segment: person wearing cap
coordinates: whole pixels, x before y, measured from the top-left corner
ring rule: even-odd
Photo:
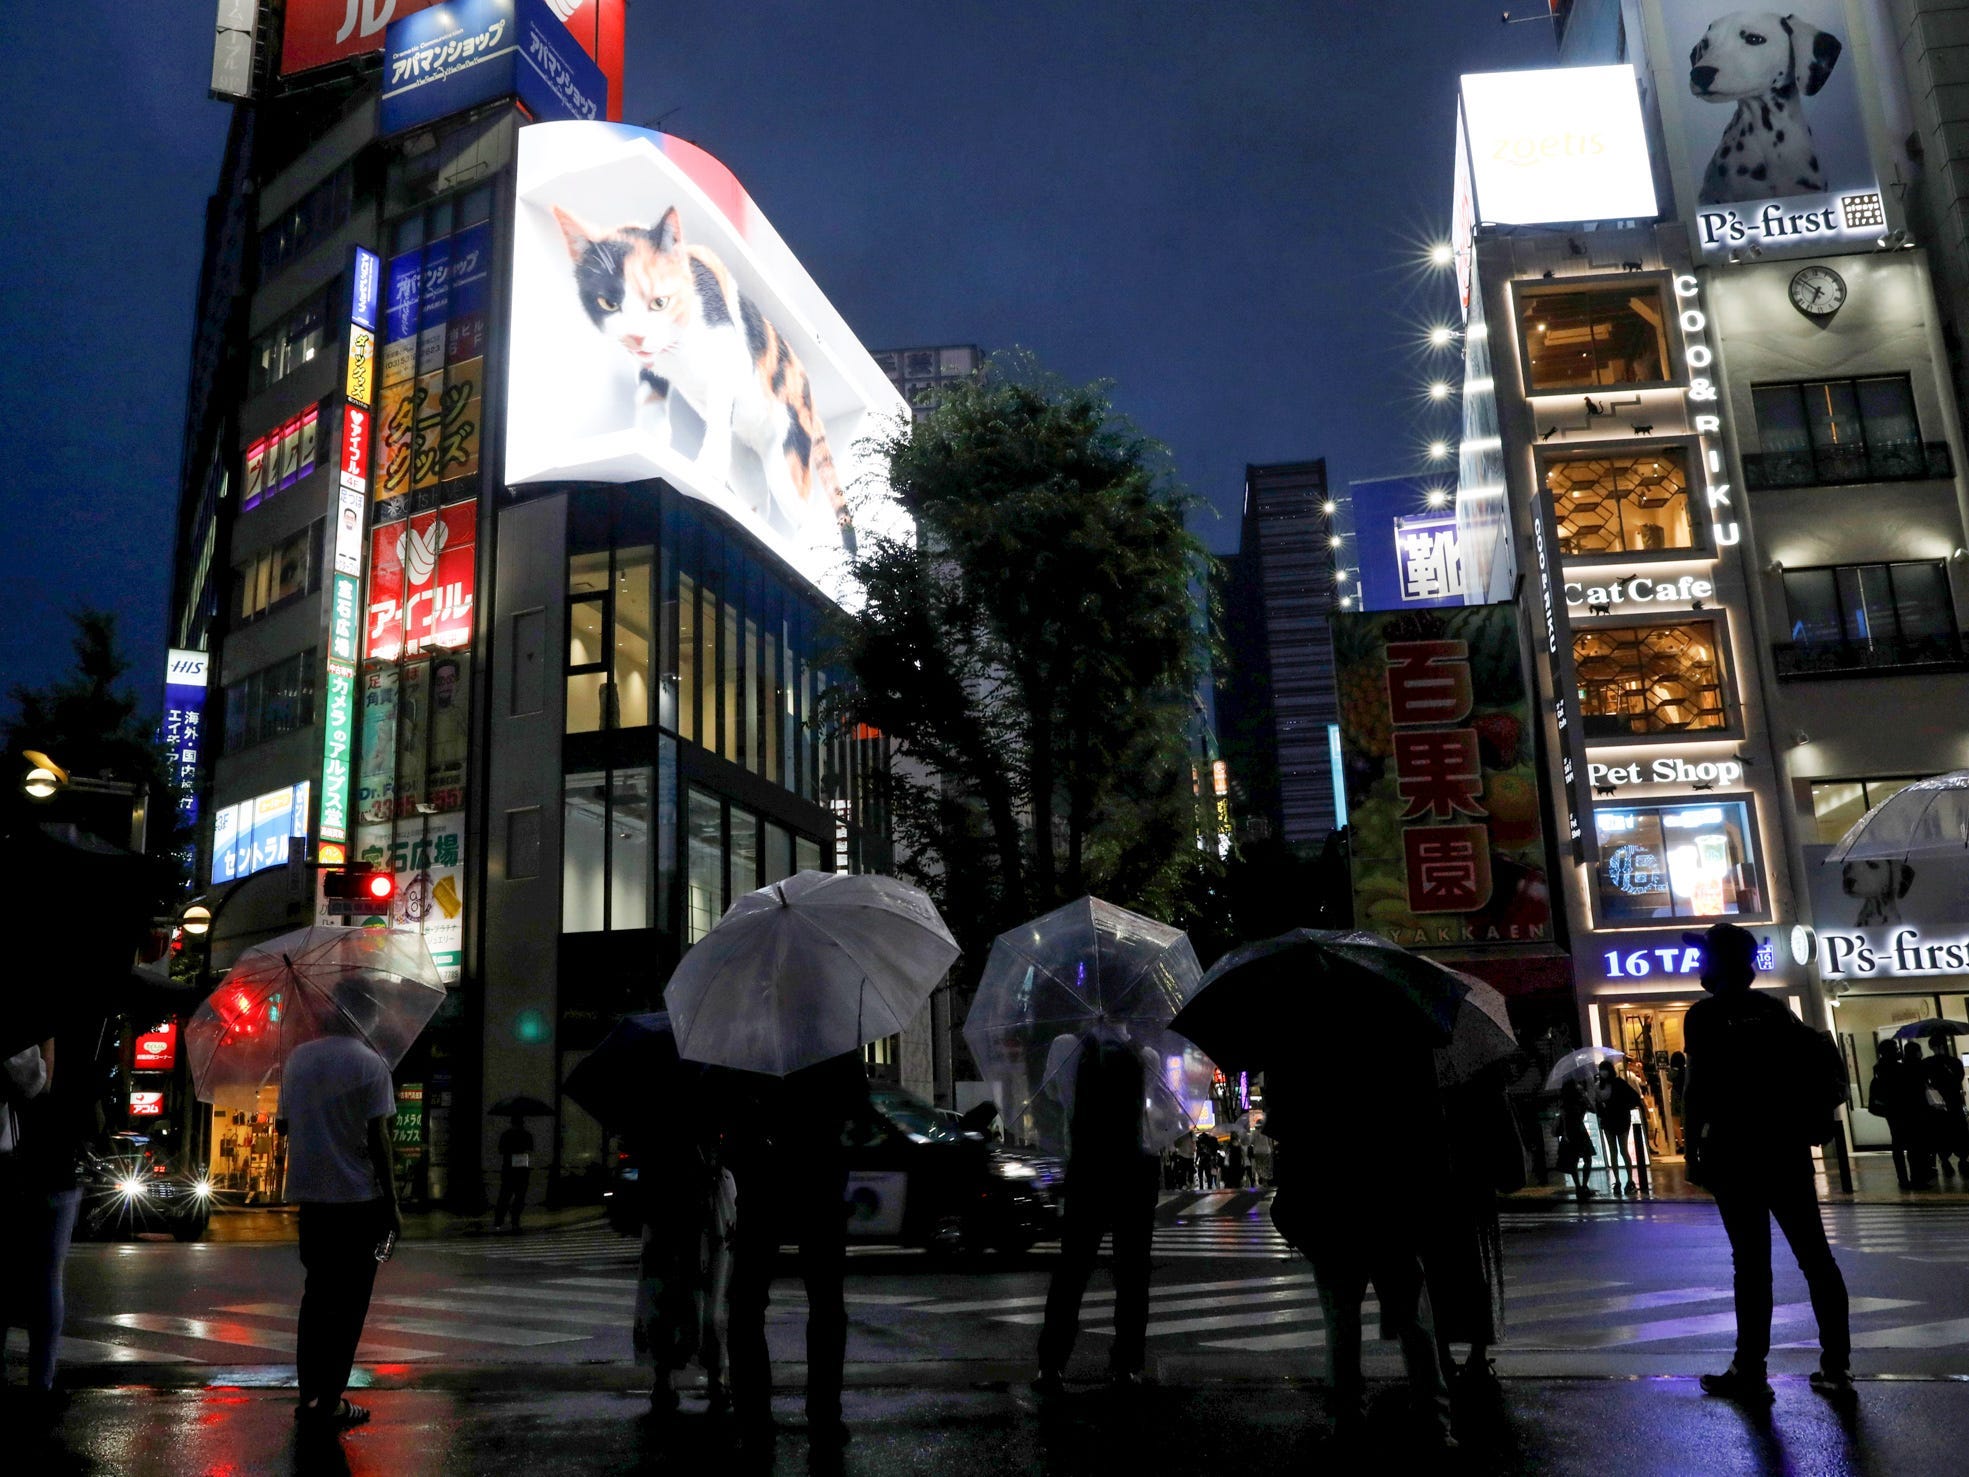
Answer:
[[[1702,985],[1710,996],[1691,1007],[1685,1020],[1688,1175],[1713,1193],[1732,1251],[1737,1338],[1735,1358],[1725,1372],[1701,1376],[1701,1388],[1708,1394],[1765,1405],[1774,1398],[1767,1374],[1773,1307],[1770,1224],[1775,1218],[1806,1280],[1819,1334],[1822,1367],[1811,1376],[1812,1388],[1837,1399],[1852,1396],[1848,1294],[1820,1217],[1809,1145],[1772,1131],[1772,1106],[1794,1088],[1782,1075],[1784,1032],[1802,1028],[1781,998],[1754,990],[1756,939],[1741,927],[1723,923],[1683,937],[1703,955]]]

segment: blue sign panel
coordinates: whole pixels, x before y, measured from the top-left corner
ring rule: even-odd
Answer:
[[[358,325],[373,332],[376,328],[381,274],[381,262],[377,254],[357,245],[352,282],[350,317]]]
[[[537,120],[592,120],[605,116],[607,89],[603,73],[543,0],[446,0],[390,25],[386,37],[380,127],[383,135],[395,134],[503,97],[516,97]]]
[[[1450,476],[1440,478],[1406,477],[1352,483],[1350,487],[1362,610],[1383,611],[1465,604],[1465,575]]]
[[[206,701],[208,658],[205,652],[175,649],[168,652],[162,742],[166,751],[170,785],[176,791],[179,819],[195,831],[199,820],[198,788],[203,722]]]

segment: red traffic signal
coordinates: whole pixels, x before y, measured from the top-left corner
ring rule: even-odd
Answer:
[[[345,867],[325,870],[323,874],[323,892],[329,912],[344,916],[374,916],[387,914],[396,892],[395,875],[368,862],[352,862]]]

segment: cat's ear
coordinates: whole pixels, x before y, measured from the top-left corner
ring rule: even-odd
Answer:
[[[671,206],[665,213],[655,227],[654,236],[656,246],[659,251],[672,251],[682,244],[682,235],[680,219],[676,208]]]
[[[559,206],[553,206],[552,213],[561,230],[571,258],[578,263],[587,250],[602,233]]]

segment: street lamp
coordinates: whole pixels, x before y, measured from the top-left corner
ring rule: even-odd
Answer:
[[[24,748],[23,756],[33,766],[22,781],[22,788],[29,798],[39,803],[45,803],[61,791],[119,796],[132,801],[130,850],[139,853],[146,851],[148,787],[136,782],[73,775],[42,751]]]
[[[180,915],[179,925],[185,933],[198,937],[205,935],[210,930],[215,914],[201,903],[194,903],[187,906]]]

